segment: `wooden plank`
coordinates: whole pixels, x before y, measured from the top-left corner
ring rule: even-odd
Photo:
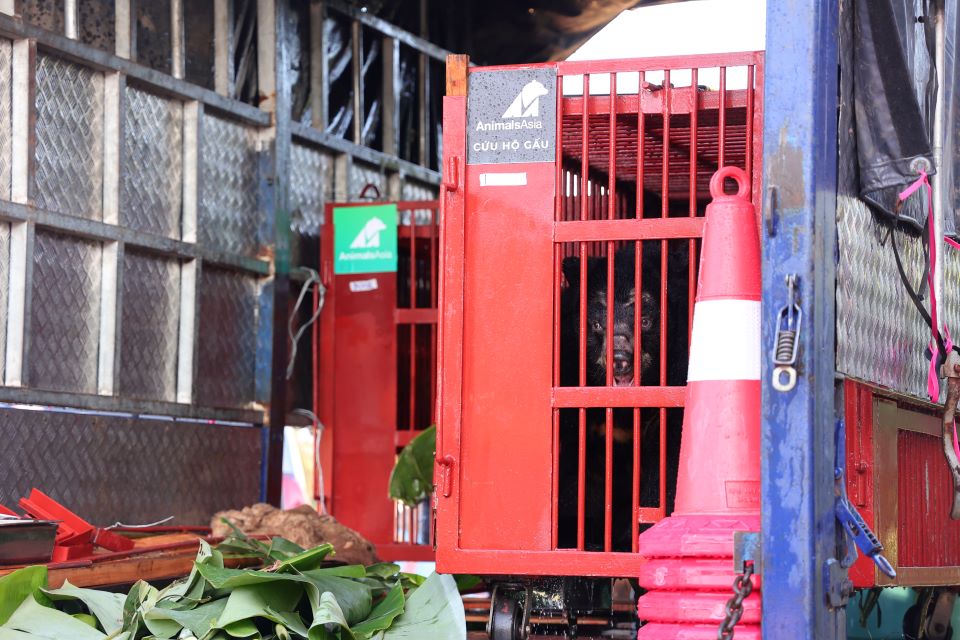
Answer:
[[[447,56],[446,69],[446,96],[467,96],[467,71],[469,64],[469,57],[461,54],[452,54]]]

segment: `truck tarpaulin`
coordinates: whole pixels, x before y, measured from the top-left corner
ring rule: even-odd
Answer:
[[[938,88],[935,64],[935,3],[930,0],[854,0],[853,48],[854,70],[853,84],[859,171],[860,196],[878,211],[921,229],[926,221],[928,207],[922,198],[911,198],[898,207],[898,193],[918,178],[918,166],[925,166],[928,173],[934,173],[933,152],[934,114]],[[943,153],[944,163],[939,169],[944,189],[934,197],[944,197],[945,211],[956,211],[959,191],[955,187],[958,177],[953,170],[952,161],[956,144],[955,119],[956,104],[954,79],[958,71],[953,52],[956,40],[957,0],[943,0],[945,4],[945,55],[944,131],[949,132],[945,137]],[[946,215],[943,228],[946,234],[955,236],[960,226],[954,215]],[[926,159],[925,165],[917,165],[918,159]]]

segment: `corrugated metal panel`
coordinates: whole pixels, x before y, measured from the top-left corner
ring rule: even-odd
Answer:
[[[243,506],[258,501],[261,458],[261,430],[256,428],[72,413],[0,408],[0,439],[4,444],[4,464],[0,465],[0,503],[10,506],[36,486],[84,517],[98,524],[151,522],[172,515],[176,524],[206,524],[217,510]]]
[[[147,253],[127,250],[124,257],[119,388],[122,395],[148,399],[175,401],[176,392],[177,355],[180,299],[180,271],[178,261]]]
[[[40,54],[37,58],[36,88],[36,203],[38,207],[62,213],[96,219],[102,219],[104,96],[102,74],[53,56]]]
[[[203,119],[200,161],[201,181],[200,205],[198,215],[198,239],[203,244],[223,251],[251,255],[256,253],[258,246],[258,204],[257,200],[258,178],[255,130],[222,118],[206,114]]]
[[[196,386],[198,403],[206,406],[231,407],[242,406],[253,401],[256,357],[257,305],[258,282],[254,278],[235,271],[205,265],[202,271],[200,295],[198,372]]]
[[[37,230],[35,243],[29,361],[29,381],[31,386],[52,390],[93,393],[97,390],[98,347],[100,311],[101,269],[101,246],[98,242]]]
[[[960,565],[960,522],[950,519],[953,497],[952,480],[942,452],[942,440],[936,436],[900,429],[897,440],[898,472],[898,527],[897,556],[900,567],[947,567]]]
[[[182,197],[182,130],[183,124],[182,105],[179,101],[165,99],[128,85],[125,90],[124,131],[121,182],[121,224],[136,229],[176,238],[180,237],[180,216]]]

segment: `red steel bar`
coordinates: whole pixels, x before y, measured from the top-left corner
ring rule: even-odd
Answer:
[[[578,457],[578,519],[577,548],[583,551],[585,544],[585,506],[586,494],[585,490],[586,474],[586,410],[580,407],[579,412]],[[586,243],[580,242],[580,292],[579,309],[580,314],[579,387],[586,387],[586,341],[587,321],[586,317],[587,301],[587,266]],[[581,189],[581,220],[586,220],[589,214],[589,194],[588,190],[589,162],[588,136],[589,128],[588,108],[582,115],[581,166]],[[590,78],[588,74],[583,75],[583,99],[589,109],[589,88]]]
[[[660,386],[666,385],[667,338],[668,315],[667,300],[667,277],[669,242],[664,238],[661,242],[661,265],[659,353],[660,359]],[[671,104],[672,90],[669,70],[664,70],[664,89],[665,93],[663,117],[663,164],[661,217],[669,216],[669,152]],[[661,408],[659,412],[660,439],[659,444],[659,508],[665,512],[666,495],[666,408]]]
[[[640,499],[642,471],[641,464],[642,443],[641,410],[637,405],[633,414],[633,440],[634,444],[631,506],[632,512],[631,550],[635,553],[638,548],[640,513]],[[635,217],[640,225],[644,215],[644,203],[645,129],[645,115],[639,107],[645,81],[645,70],[638,73],[637,146],[636,210]],[[635,306],[634,388],[639,387],[642,383],[640,374],[642,363],[642,304]],[[643,241],[639,239],[635,242],[635,287],[642,287],[642,251]]]
[[[753,181],[753,155],[752,151],[753,147],[754,89],[754,78],[755,66],[751,65],[747,67],[747,99],[746,110],[745,163],[745,171],[749,180]]]
[[[613,485],[613,409],[608,407],[605,414],[605,491],[604,550],[608,552],[612,550]],[[608,208],[607,216],[610,221],[615,220],[616,190],[616,152],[617,148],[616,73],[610,73],[609,145],[607,199]],[[614,330],[615,272],[614,259],[615,255],[614,240],[607,242],[607,344],[606,360],[607,386],[613,383],[613,348],[615,335]]]
[[[438,283],[437,279],[438,257],[438,242],[437,233],[439,211],[430,209],[430,270],[431,274],[430,305],[436,314],[438,299]],[[436,424],[437,359],[437,328],[436,323],[430,323],[429,347],[430,353],[430,381],[429,406],[430,424]]]
[[[561,322],[561,304],[560,293],[562,285],[562,263],[565,246],[554,244],[554,276],[553,299],[554,314],[553,333],[555,337],[553,347],[553,386],[557,388],[560,384],[561,353],[559,337],[562,331]],[[557,99],[556,122],[556,151],[555,155],[556,171],[556,181],[560,192],[555,200],[555,221],[565,220],[568,201],[568,184],[569,172],[564,169],[562,153],[562,135],[563,101]],[[553,452],[552,469],[553,476],[551,530],[551,549],[558,549],[559,511],[559,476],[560,440],[559,436],[560,424],[558,409],[552,409],[552,448]],[[558,91],[562,94],[562,78],[558,78]]]
[[[690,136],[690,164],[689,205],[689,217],[694,220],[697,215],[697,202],[698,150],[697,143],[699,107],[698,90],[698,69],[694,67],[691,71],[691,86],[693,91],[694,101],[691,113]],[[692,336],[693,313],[697,280],[697,272],[694,267],[696,252],[696,239],[690,238],[688,245],[688,344]]]
[[[602,242],[612,240],[659,240],[666,237],[679,239],[688,238],[698,238],[702,236],[704,218],[676,217],[678,218],[648,218],[640,220],[631,218],[612,220],[590,220],[555,223],[554,228],[554,242]]]
[[[727,66],[720,66],[720,92],[719,119],[718,131],[719,137],[718,168],[725,166],[726,158],[725,149],[726,151],[726,100],[727,96],[726,79]]]
[[[552,390],[552,407],[557,408],[629,408],[636,407],[651,408],[664,407],[679,408],[683,406],[684,386],[659,386],[619,387],[559,387]]]

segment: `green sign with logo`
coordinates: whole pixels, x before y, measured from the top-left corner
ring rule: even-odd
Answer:
[[[333,208],[334,236],[334,274],[347,274],[393,272],[397,271],[397,232],[398,216],[396,204],[357,206]]]

